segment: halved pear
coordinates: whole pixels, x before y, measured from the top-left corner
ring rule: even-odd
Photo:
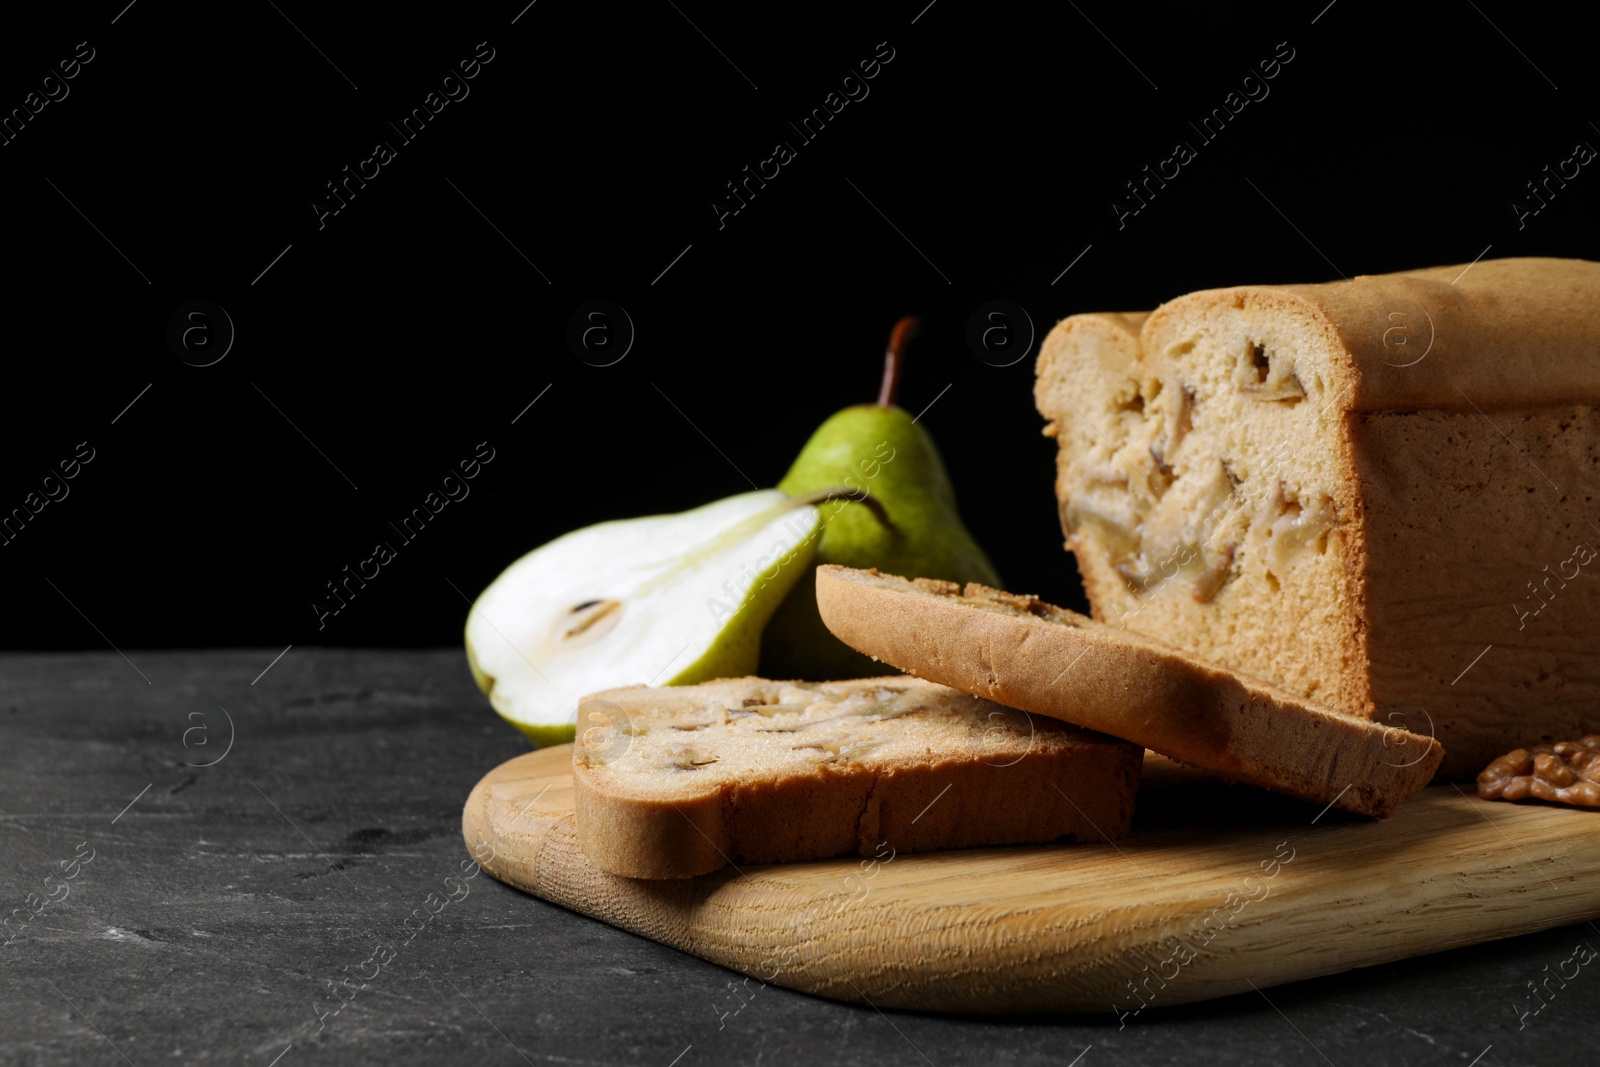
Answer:
[[[686,512],[601,523],[561,536],[514,562],[480,596],[469,614],[465,636],[471,672],[497,712],[539,746],[572,741],[580,698],[590,693],[631,684],[684,684],[756,673],[763,627],[797,581],[809,571],[822,515],[814,505],[777,490],[762,490],[730,497]]]

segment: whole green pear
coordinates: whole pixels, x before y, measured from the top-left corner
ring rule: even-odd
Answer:
[[[822,525],[813,562],[882,570],[901,575],[1002,585],[994,567],[960,519],[953,487],[929,432],[893,402],[904,345],[917,325],[913,317],[896,324],[886,355],[884,380],[878,402],[847,407],[830,417],[814,432],[777,488],[795,496],[841,486],[863,494],[872,506],[837,498],[821,505]],[[771,618],[762,637],[761,670],[769,678],[837,679],[887,673],[893,670],[848,647],[826,630],[816,607],[814,567],[809,567]]]

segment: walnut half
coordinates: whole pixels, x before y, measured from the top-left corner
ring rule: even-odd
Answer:
[[[1600,807],[1600,734],[1591,734],[1575,742],[1562,742],[1554,745],[1542,744],[1515,750],[1493,761],[1477,777],[1478,794],[1482,799],[1516,801],[1532,797],[1547,801],[1586,807]]]

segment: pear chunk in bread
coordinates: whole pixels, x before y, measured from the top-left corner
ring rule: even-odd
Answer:
[[[891,676],[822,683],[781,682],[749,677],[660,689],[640,686],[597,693],[580,704],[573,772],[578,839],[585,856],[599,868],[622,876],[656,879],[691,877],[732,865],[1006,844],[1109,840],[1128,832],[1142,767],[1143,749],[1098,733],[1010,709],[925,680]]]
[[[820,616],[833,633],[852,647],[901,669],[1012,706],[1107,732],[1222,776],[1363,815],[1382,816],[1428,784],[1444,755],[1437,740],[1319,706],[1273,685],[1228,670],[1131,631],[1110,626],[1044,602],[979,585],[900,577],[824,564],[816,573]]]

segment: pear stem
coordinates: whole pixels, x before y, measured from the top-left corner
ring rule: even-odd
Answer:
[[[897,391],[904,351],[909,341],[918,331],[920,320],[915,316],[904,316],[894,325],[885,353],[885,368],[877,403],[879,407],[889,407],[893,405]]]
[[[815,505],[836,500],[845,500],[863,504],[886,529],[894,530],[894,525],[880,501],[874,497],[865,489],[854,489],[844,486],[836,486],[801,494],[791,498],[794,506]]]

